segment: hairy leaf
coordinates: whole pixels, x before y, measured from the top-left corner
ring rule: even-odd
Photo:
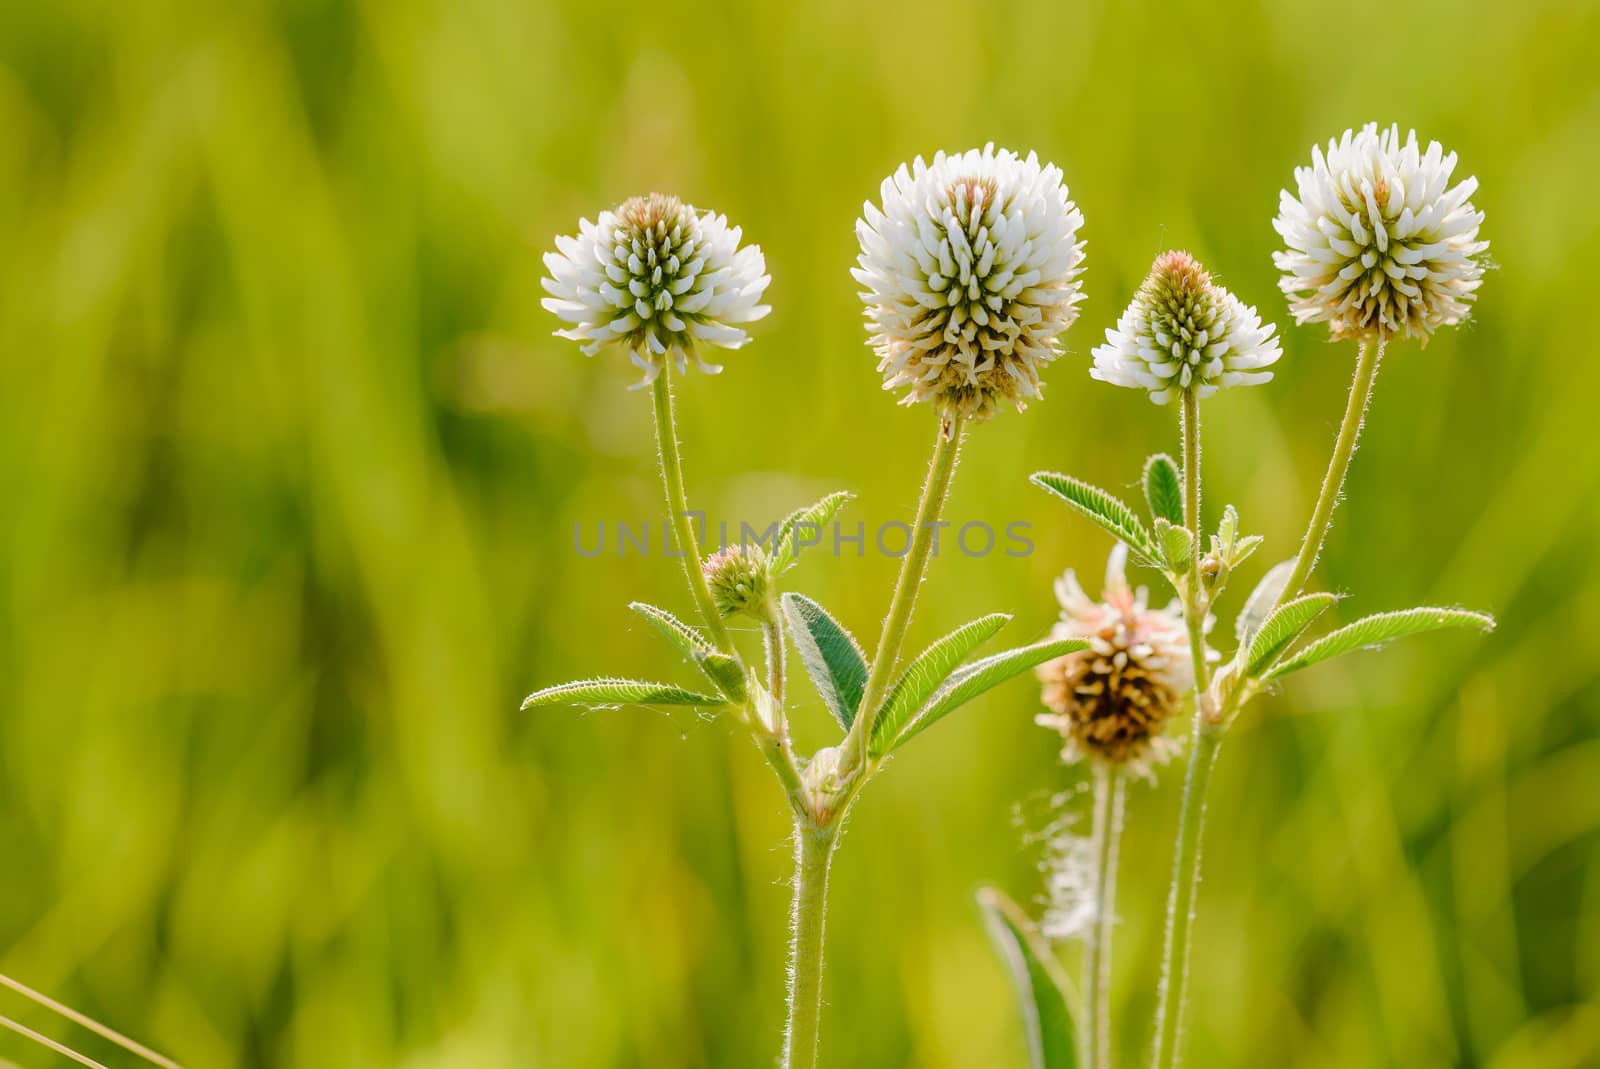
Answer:
[[[1252,555],[1264,543],[1264,536],[1255,534],[1242,537],[1235,542],[1229,561],[1230,567],[1236,567]]]
[[[782,606],[790,624],[791,639],[810,678],[835,719],[848,731],[861,699],[868,672],[863,652],[849,632],[815,601],[803,595],[793,592],[782,595]]]
[[[659,632],[665,637],[688,659],[694,660],[697,655],[715,649],[700,630],[683,622],[669,612],[643,602],[632,602],[628,608],[643,617]]]
[[[1074,1007],[1078,999],[1049,947],[1032,922],[1015,903],[995,887],[983,887],[975,895],[990,939],[1004,962],[1019,999],[1031,1069],[1076,1069],[1078,1064],[1077,1035]]]
[[[1248,597],[1235,622],[1235,633],[1240,645],[1247,644],[1280,600],[1293,569],[1295,562],[1292,558],[1281,562],[1269,569]]]
[[[874,754],[884,752],[885,744],[896,737],[908,719],[949,676],[974,648],[991,637],[1011,619],[1010,614],[992,614],[973,621],[939,639],[910,662],[890,691],[872,726],[871,750]]]
[[[964,704],[1013,677],[1051,659],[1088,648],[1088,640],[1074,638],[1045,641],[1001,652],[968,664],[957,671],[932,696],[895,737],[885,740],[886,744],[874,750],[878,753],[886,753],[901,746]]]
[[[1056,473],[1040,472],[1030,477],[1030,481],[1061,498],[1072,508],[1093,521],[1128,545],[1130,552],[1148,564],[1160,566],[1161,556],[1151,536],[1131,508],[1107,492],[1070,476]]]
[[[1173,573],[1181,574],[1188,571],[1192,562],[1193,538],[1188,529],[1180,525],[1175,525],[1162,518],[1155,520],[1155,537],[1160,548],[1165,566]]]
[[[1156,454],[1147,459],[1143,474],[1144,491],[1153,519],[1163,519],[1180,529],[1185,526],[1183,495],[1180,472],[1172,458],[1165,454]]]
[[[780,525],[773,547],[773,573],[779,574],[796,564],[801,547],[797,543],[806,536],[804,531],[809,528],[821,528],[828,524],[836,513],[853,495],[843,490],[828,495],[814,504],[791,513]]]
[[[1300,597],[1277,608],[1264,622],[1251,641],[1246,660],[1246,673],[1250,676],[1259,677],[1283,655],[1313,621],[1337,601],[1337,596],[1329,593],[1317,593]]]
[[[714,650],[707,650],[696,654],[695,661],[702,671],[732,703],[742,703],[747,696],[747,674],[743,663],[736,657]]]
[[[592,706],[613,706],[629,704],[674,706],[719,707],[728,704],[724,698],[693,692],[673,685],[616,678],[596,678],[571,682],[543,689],[527,697],[522,704],[522,709],[554,704],[570,704]]]
[[[1276,678],[1357,649],[1375,647],[1393,639],[1419,633],[1449,628],[1475,628],[1487,632],[1494,628],[1494,620],[1490,615],[1466,610],[1444,608],[1421,607],[1413,609],[1373,615],[1343,627],[1306,646],[1292,657],[1279,663],[1265,678]]]

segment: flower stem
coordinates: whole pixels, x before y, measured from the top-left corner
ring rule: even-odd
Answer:
[[[1173,1069],[1180,1064],[1184,1014],[1186,1010],[1190,952],[1201,864],[1207,790],[1225,728],[1197,715],[1194,722],[1193,742],[1185,780],[1172,881],[1168,901],[1162,975],[1153,1061],[1154,1069]]]
[[[1373,390],[1385,343],[1364,341],[1360,346],[1345,413],[1319,496],[1296,559],[1294,568],[1281,596],[1281,601],[1294,597],[1305,584],[1319,556],[1356,447]]]
[[[846,779],[865,764],[877,707],[882,700],[895,667],[935,539],[938,521],[948,494],[964,430],[964,416],[954,411],[941,415],[941,421],[917,513],[910,546],[902,562],[899,577],[849,737],[842,748],[841,779]]]
[[[1093,825],[1095,860],[1095,919],[1089,933],[1084,966],[1085,1003],[1087,1010],[1085,1041],[1085,1064],[1088,1069],[1112,1069],[1110,994],[1117,873],[1125,797],[1125,779],[1120,770],[1098,762],[1095,769],[1095,791]]]
[[[1203,713],[1206,693],[1209,686],[1209,663],[1206,656],[1204,622],[1207,610],[1201,583],[1200,563],[1203,552],[1201,512],[1201,446],[1199,400],[1193,391],[1185,391],[1182,410],[1184,498],[1185,520],[1193,542],[1187,591],[1182,591],[1183,609],[1188,632],[1195,687],[1197,718]]]
[[[703,620],[715,644],[725,653],[733,653],[732,642],[712,599],[703,571],[701,554],[687,503],[675,423],[670,382],[672,361],[667,359],[654,383],[655,423],[661,470],[675,541],[683,558],[686,577]]]
[[[816,1066],[822,1001],[823,955],[827,888],[830,866],[835,844],[835,826],[818,827],[802,819],[795,823],[795,868],[790,965],[789,1012],[782,1064],[783,1069],[812,1069]]]
[[[1192,391],[1184,395],[1182,412],[1185,521],[1194,542],[1189,579],[1180,592],[1191,652],[1196,697],[1192,745],[1187,767],[1166,921],[1161,986],[1157,1011],[1153,1065],[1158,1069],[1173,1069],[1179,1062],[1197,888],[1200,877],[1201,850],[1207,789],[1224,728],[1209,707],[1209,664],[1206,654],[1204,621],[1208,610],[1201,582],[1201,446],[1199,400]]]

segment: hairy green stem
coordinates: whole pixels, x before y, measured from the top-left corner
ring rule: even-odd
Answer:
[[[1206,657],[1204,622],[1207,608],[1201,583],[1201,560],[1204,550],[1201,510],[1201,446],[1199,400],[1194,391],[1185,391],[1181,417],[1183,441],[1184,508],[1185,521],[1193,542],[1187,591],[1182,591],[1184,615],[1189,636],[1196,697],[1196,716],[1202,713],[1209,682],[1209,663]]]
[[[904,559],[857,713],[842,752],[840,779],[846,779],[866,764],[873,723],[898,659],[933,544],[958,457],[965,420],[959,412],[943,414],[913,528],[911,543]]]
[[[797,821],[794,832],[796,869],[794,882],[788,1018],[782,1064],[783,1069],[815,1069],[817,1058],[822,1000],[823,959],[827,886],[831,861],[836,841],[836,826],[818,827],[803,819]]]
[[[1125,779],[1120,769],[1096,762],[1093,838],[1095,858],[1095,919],[1088,936],[1084,966],[1086,1025],[1084,1044],[1086,1069],[1112,1069],[1110,996],[1113,938],[1116,910],[1116,884],[1125,799]]]
[[[1188,580],[1180,594],[1190,645],[1196,698],[1192,744],[1186,774],[1167,913],[1153,1065],[1158,1069],[1170,1069],[1178,1064],[1187,990],[1196,890],[1200,877],[1200,853],[1208,784],[1224,729],[1209,707],[1209,663],[1207,659],[1204,622],[1208,608],[1201,582],[1202,531],[1201,508],[1201,446],[1199,398],[1191,391],[1183,399],[1182,418],[1185,521],[1194,543]]]
[[[1324,480],[1290,577],[1285,586],[1280,600],[1292,599],[1305,584],[1319,556],[1331,523],[1362,428],[1385,346],[1384,342],[1363,341],[1360,345],[1346,409]]]
[[[778,709],[783,710],[785,698],[785,684],[786,632],[781,611],[774,608],[763,622],[763,642],[768,674],[768,688]]]
[[[726,653],[734,653],[731,639],[714,604],[704,573],[698,541],[688,509],[676,430],[670,381],[672,362],[667,359],[654,383],[655,424],[661,469],[675,541],[682,556],[687,580],[705,625],[717,647]]]
[[[1223,727],[1197,715],[1183,792],[1172,883],[1169,892],[1160,994],[1157,1015],[1153,1064],[1156,1069],[1173,1069],[1181,1063],[1184,1016],[1187,1007],[1190,953],[1197,892],[1200,879],[1207,789],[1224,733]]]

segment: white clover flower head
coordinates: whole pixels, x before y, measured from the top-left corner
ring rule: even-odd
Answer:
[[[1050,712],[1036,718],[1039,724],[1059,732],[1064,740],[1063,760],[1071,761],[1086,757],[1143,772],[1172,755],[1177,744],[1163,735],[1167,724],[1178,714],[1193,680],[1188,634],[1176,600],[1164,608],[1150,608],[1146,588],[1131,589],[1125,575],[1127,548],[1119,544],[1109,556],[1101,602],[1088,598],[1072,569],[1063,574],[1054,587],[1063,611],[1051,637],[1089,639],[1091,648],[1044,663],[1036,671],[1042,685],[1041,699]]]
[[[924,402],[980,420],[989,418],[1002,398],[1021,407],[1041,394],[1040,371],[1059,354],[1058,337],[1078,317],[1084,244],[1077,239],[1084,217],[1070,199],[1059,168],[989,145],[982,149],[903,165],[881,185],[881,207],[867,203],[856,228],[862,252],[852,274],[862,286],[866,320],[886,389],[906,389],[902,404]]]
[[[1263,324],[1254,307],[1246,305],[1214,280],[1188,252],[1170,251],[1158,256],[1140,289],[1115,326],[1106,330],[1106,342],[1093,350],[1092,377],[1115,385],[1148,390],[1152,401],[1162,405],[1190,390],[1203,399],[1221,388],[1264,383],[1273,377],[1268,368],[1282,355],[1274,324]]]
[[[596,222],[580,220],[578,235],[556,237],[557,252],[545,254],[544,307],[572,326],[555,334],[582,343],[585,355],[592,355],[610,341],[624,345],[645,376],[635,389],[654,382],[670,355],[682,371],[691,357],[702,370],[715,374],[722,369],[701,359],[700,346],[740,349],[750,339],[741,325],[762,319],[771,309],[759,302],[770,281],[759,245],[740,247],[741,229],[729,226],[725,216],[699,211],[671,196],[655,193],[630,199],[613,211],[601,211]]]
[[[1458,157],[1432,141],[1423,152],[1412,130],[1402,143],[1397,125],[1380,132],[1375,122],[1328,143],[1326,156],[1319,146],[1312,149],[1312,166],[1295,168],[1298,197],[1282,190],[1274,226],[1289,248],[1274,254],[1274,263],[1284,274],[1280,282],[1297,323],[1327,322],[1335,338],[1385,342],[1394,337],[1415,337],[1425,344],[1435,329],[1465,321],[1481,281],[1488,242],[1477,239],[1484,216],[1468,200],[1478,187],[1475,176],[1450,186]]]

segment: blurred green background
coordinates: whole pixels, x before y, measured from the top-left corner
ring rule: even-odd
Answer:
[[[1593,279],[1600,241],[1593,191],[1600,150],[1599,12],[1593,3],[1112,4],[522,2],[60,3],[0,7],[0,968],[199,1067],[746,1067],[772,1064],[781,1028],[788,850],[779,792],[746,738],[688,715],[516,710],[535,686],[598,671],[686,679],[626,604],[635,598],[690,611],[674,560],[575,554],[573,524],[659,519],[648,402],[621,353],[585,361],[539,306],[540,255],[580,217],[651,188],[725,211],[767,252],[774,312],[721,376],[684,382],[679,404],[692,498],[716,515],[769,519],[836,487],[859,494],[846,517],[873,525],[911,516],[931,420],[880,393],[849,273],[859,206],[902,159],[994,140],[1061,164],[1087,220],[1089,299],[1040,404],[977,429],[957,477],[949,518],[1033,523],[1034,556],[938,559],[912,637],[927,639],[983,610],[1014,610],[1013,639],[1032,639],[1054,618],[1050,578],[1070,564],[1098,579],[1107,540],[1024,483],[1041,466],[1129,487],[1146,452],[1177,446],[1172,411],[1088,379],[1087,355],[1162,247],[1188,247],[1285,330],[1277,380],[1208,405],[1207,491],[1271,540],[1242,582],[1294,548],[1341,410],[1353,352],[1289,322],[1270,261],[1277,194],[1314,143],[1367,120],[1399,121],[1459,152],[1497,261],[1470,327],[1391,351],[1323,573],[1353,613],[1437,600],[1494,610],[1503,626],[1491,639],[1442,635],[1299,675],[1230,739],[1213,795],[1192,1030],[1195,1067],[1600,1066],[1600,586]],[[1022,837],[1071,778],[1018,681],[921,739],[862,800],[835,870],[823,1056],[833,1067],[1020,1067],[1025,1059],[1012,992],[978,924],[970,892],[987,879],[1032,902],[1042,885]],[[1116,987],[1125,1064],[1146,1046],[1178,775],[1132,794]],[[811,557],[793,576],[870,643],[893,580],[891,561]],[[0,992],[0,1011],[119,1066],[129,1059]],[[795,713],[807,749],[832,740],[819,702]],[[9,1036],[0,1055],[26,1067],[67,1064]]]

